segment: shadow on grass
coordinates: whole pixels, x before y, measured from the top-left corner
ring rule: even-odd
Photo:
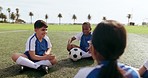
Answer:
[[[71,59],[67,58],[68,59],[63,59],[59,61],[58,62],[51,70],[53,70],[50,72],[55,71],[56,71],[60,69],[65,67],[72,68],[77,68],[89,66],[93,64],[94,64],[94,60],[91,58],[87,58],[76,61],[72,61]]]
[[[12,65],[12,66],[2,69],[0,69],[0,76],[1,78],[10,77],[16,77],[16,76],[20,77],[24,77],[24,75],[28,77],[29,78],[35,77],[36,78],[40,78],[46,75],[47,74],[45,74],[40,71],[33,69],[28,69],[25,71],[21,73],[19,72],[20,68],[20,66],[18,65]],[[67,58],[68,59],[63,59],[58,61],[58,63],[51,68],[49,69],[49,73],[47,75],[55,71],[57,71],[61,69],[62,68],[68,67],[69,68],[76,68],[88,66],[93,64],[95,62],[91,59],[82,59],[75,62],[74,63],[71,59]]]
[[[21,78],[21,75],[27,75],[27,77],[28,77],[31,78],[29,77],[33,78],[31,77],[39,78],[45,75],[45,74],[41,72],[34,69],[30,69],[21,73],[19,72],[20,68],[19,65],[15,65],[8,67],[9,68],[0,69],[0,76],[1,78],[12,77],[19,76],[19,74]]]
[[[83,67],[92,65],[94,62],[92,58],[88,58],[77,60],[79,61],[72,61],[71,59],[67,58],[68,59],[64,59],[59,61],[58,62],[57,66],[62,67],[67,67],[72,68]]]

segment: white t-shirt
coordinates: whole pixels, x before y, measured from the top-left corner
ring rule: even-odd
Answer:
[[[76,39],[77,40],[79,41],[79,39],[80,41],[83,34],[83,32],[81,32],[79,33],[74,36]]]
[[[36,44],[38,43],[36,43],[37,39],[35,35],[35,33],[29,37],[26,43],[26,50],[24,51],[35,51],[36,47],[37,48]],[[47,47],[50,48],[52,47],[52,45],[48,36],[44,35],[46,36],[42,39],[45,39],[47,42]]]

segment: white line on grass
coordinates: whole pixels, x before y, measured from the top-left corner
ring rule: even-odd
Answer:
[[[0,33],[4,33],[15,32],[20,32],[29,31],[27,30],[15,30],[13,31],[4,31],[0,32]]]

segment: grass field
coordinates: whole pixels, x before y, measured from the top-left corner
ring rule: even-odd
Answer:
[[[55,65],[49,70],[49,74],[44,74],[38,71],[34,70],[30,70],[20,74],[18,71],[19,70],[19,66],[14,63],[11,59],[11,54],[15,52],[23,53],[25,49],[25,43],[28,37],[33,34],[33,25],[29,24],[0,24],[0,64],[0,77],[2,78],[6,77],[19,78],[27,78],[29,77],[38,78],[42,77],[47,78],[72,78],[77,72],[81,67],[92,66],[96,65],[93,60],[87,59],[83,59],[77,62],[72,62],[72,61],[68,59],[68,53],[66,50],[66,48],[67,40],[71,37],[82,30],[80,25],[49,25],[48,31],[48,35],[51,41],[53,46],[52,51],[53,54],[56,55],[57,59],[58,59],[58,63]],[[148,31],[148,27],[146,26],[125,26],[128,33],[132,33],[140,35],[146,35],[147,37]],[[93,30],[95,27],[96,26],[92,26]],[[74,42],[77,44],[78,44],[78,42]],[[121,61],[124,62],[124,60]]]

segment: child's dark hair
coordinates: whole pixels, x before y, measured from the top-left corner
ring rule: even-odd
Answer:
[[[91,25],[89,22],[85,22],[81,25],[90,25],[91,27]]]
[[[47,23],[42,20],[37,20],[34,24],[34,28],[37,29],[35,28],[40,28],[44,27],[47,28],[48,27]]]
[[[99,23],[96,27],[93,32],[92,40],[92,44],[97,52],[104,57],[104,60],[102,61],[107,61],[107,64],[102,67],[99,75],[100,77],[101,78],[124,78],[123,76],[118,69],[117,60],[123,53],[126,46],[126,31],[123,25],[123,24],[118,23],[117,21],[111,20],[106,20],[106,21]]]
[[[90,30],[91,28],[91,24],[88,22],[84,22],[82,25],[82,26],[85,25],[89,26]]]

